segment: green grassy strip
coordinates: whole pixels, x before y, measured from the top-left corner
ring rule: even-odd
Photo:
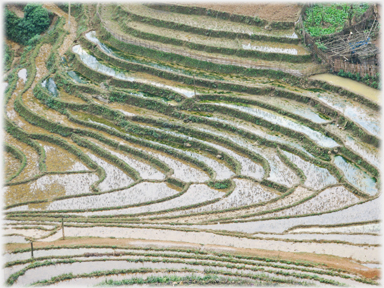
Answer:
[[[211,104],[196,104],[194,110],[197,111],[212,112],[216,112],[220,113],[224,115],[230,115],[232,117],[244,120],[253,124],[259,125],[268,129],[272,131],[276,131],[287,136],[298,140],[302,143],[306,143],[308,148],[308,146],[316,147],[318,149],[312,149],[308,152],[312,152],[313,150],[318,151],[316,154],[322,153],[323,156],[326,160],[328,152],[330,148],[323,147],[319,147],[318,144],[307,135],[301,132],[275,124],[261,117],[252,115],[248,113],[232,108]],[[229,124],[223,124],[226,125],[231,125]]]
[[[25,167],[27,163],[27,159],[25,155],[22,151],[15,147],[6,143],[5,144],[5,151],[12,154],[13,156],[21,162],[21,164],[18,170],[12,175],[7,179],[6,178],[6,183],[17,177],[22,171]]]
[[[174,100],[179,102],[185,99],[184,95],[172,91],[172,90],[161,88],[147,84],[142,83],[134,81],[122,80],[103,74],[93,70],[84,64],[79,58],[78,54],[74,54],[73,53],[74,57],[72,57],[73,69],[83,75],[86,75],[94,81],[99,82],[103,82],[109,80],[111,85],[121,87],[122,83],[124,83],[124,87],[134,89],[139,89],[145,92],[163,97],[169,100]],[[106,54],[105,53],[107,60],[109,56],[110,60],[114,59]]]
[[[203,99],[214,100],[221,99],[239,102],[244,103],[254,104],[265,108],[273,110],[284,115],[289,113],[273,107],[267,104],[268,107],[264,107],[266,105],[257,101],[231,97],[218,96],[214,95],[205,95],[203,96],[198,96],[199,99]],[[313,129],[317,129],[326,134],[330,134],[336,141],[341,142],[341,140],[334,134],[327,131],[319,124],[313,123],[307,119],[301,117],[294,114],[290,114],[289,116],[303,122],[311,125]],[[294,98],[296,100],[300,100],[305,103],[316,101],[310,98],[301,96],[301,97],[294,93],[289,92],[285,92],[285,93],[281,90],[275,90],[275,94],[280,97]],[[262,91],[260,88],[253,92],[265,94],[270,91]],[[120,99],[122,97],[115,94],[111,96],[116,99]],[[375,169],[371,166],[369,171],[373,171],[373,173]],[[166,72],[168,76],[174,74]],[[119,60],[118,64],[125,63]],[[327,155],[322,156],[327,158]],[[368,168],[370,166],[364,165]],[[100,53],[105,55],[104,53],[100,52]],[[123,87],[127,87],[124,84]],[[307,145],[310,147],[313,145]],[[375,176],[378,173],[374,173]],[[122,81],[117,81],[120,83]],[[151,67],[148,68],[152,69]]]
[[[325,283],[333,285],[338,285],[342,284],[336,281],[322,278],[316,275],[305,274],[293,272],[274,270],[256,267],[245,267],[245,265],[226,264],[215,262],[205,262],[193,260],[191,261],[185,261],[178,259],[153,259],[149,258],[139,259],[131,259],[127,258],[123,259],[114,259],[112,260],[104,258],[100,259],[84,260],[72,259],[68,260],[50,261],[40,262],[35,262],[36,264],[31,264],[23,269],[11,275],[7,280],[7,284],[13,284],[17,279],[19,277],[24,274],[27,270],[39,267],[46,266],[61,264],[83,263],[92,262],[104,261],[108,263],[108,261],[124,261],[136,263],[139,262],[166,263],[179,263],[189,265],[195,265],[213,267],[225,267],[229,269],[245,270],[258,271],[263,271],[272,274],[298,278],[303,279],[308,279]],[[281,278],[277,278],[258,274],[256,275],[248,274],[257,279],[264,280],[272,279],[284,283],[290,282],[293,280],[288,280]],[[214,271],[219,272],[216,270],[212,270]]]
[[[276,148],[279,157],[281,161],[289,167],[298,175],[300,179],[300,183],[303,185],[307,178],[302,170],[295,165],[292,161],[289,160],[287,156],[283,153],[279,147]]]
[[[136,207],[144,206],[163,202],[179,197],[185,193],[190,188],[190,183],[185,183],[177,179],[167,178],[166,181],[171,184],[183,189],[180,192],[170,196],[156,200],[134,204],[122,206],[107,207],[101,208],[82,209],[66,210],[55,210],[54,213],[63,213],[91,212],[109,210],[115,210]],[[33,218],[36,215],[53,213],[52,211],[27,211],[17,212],[19,211],[11,212],[6,212],[5,210],[5,214],[10,215],[21,215],[28,214],[29,216],[34,215]],[[55,201],[73,198],[90,196],[94,196],[96,193],[89,193],[83,194],[69,195],[58,197],[51,199],[50,201]],[[119,190],[128,189],[139,183],[143,182],[143,180],[140,180],[126,187],[115,189],[108,191],[104,192],[100,192],[95,195],[99,195],[107,193],[112,193]],[[25,202],[12,205],[5,207],[6,209],[18,206],[25,205],[33,203],[41,203],[46,202],[49,200],[39,200],[38,202],[34,201]],[[59,218],[70,218],[71,216],[55,214]],[[114,218],[117,216],[106,216]]]
[[[269,93],[272,91],[276,96],[291,99],[305,103],[309,103],[320,111],[322,111],[333,117],[342,117],[341,113],[327,106],[316,99],[300,95],[296,93],[268,87],[269,88],[259,88],[240,85],[232,85],[228,83],[219,81],[220,82],[200,79],[195,79],[191,77],[181,75],[159,69],[154,68],[146,65],[133,63],[110,56],[104,53],[84,37],[83,36],[82,44],[94,47],[94,50],[97,56],[109,62],[113,61],[113,64],[121,68],[131,70],[143,72],[152,74],[162,78],[194,85],[224,89],[229,91],[246,92],[255,95],[264,95]],[[316,129],[325,134],[330,134],[336,141],[341,142],[340,138],[336,135],[325,130],[322,124],[314,123],[308,119],[261,102],[256,100],[250,100],[242,98],[230,97],[211,95],[205,95],[201,96],[197,96],[197,99],[206,100],[216,100],[218,99],[235,102],[246,103],[259,106],[271,110],[298,120],[309,125],[311,128]],[[372,144],[376,146],[378,145],[378,139],[365,131],[351,121],[348,121],[347,129],[364,141]],[[123,83],[127,81],[115,81],[113,84],[120,87],[128,88],[127,84]],[[133,87],[137,88],[141,87]]]
[[[207,251],[196,249],[174,248],[138,247],[129,247],[113,245],[107,245],[84,244],[80,245],[69,245],[52,246],[40,247],[33,249],[36,250],[67,249],[88,248],[110,248],[128,250],[149,250],[167,252],[167,251],[188,253],[192,253],[196,255],[205,255],[212,254],[218,257],[225,257],[235,259],[240,259],[237,261],[253,260],[260,261],[264,261],[268,263],[282,263],[297,266],[314,267],[318,267],[320,264],[301,260],[293,261],[285,260],[278,258],[276,259],[257,256],[250,256],[240,255],[211,251]],[[9,267],[13,265],[22,264],[26,263],[31,262],[31,258],[26,260],[19,260],[11,262],[6,263],[4,267]],[[13,253],[29,252],[31,248],[14,249]],[[346,270],[330,268],[326,268],[332,271],[348,273]],[[282,268],[286,266],[278,267],[276,268]],[[264,263],[263,263],[263,265],[269,265]],[[232,262],[235,263],[241,263],[239,262]]]
[[[98,28],[101,37],[99,39],[116,49],[124,52],[142,56],[161,61],[166,61],[179,64],[184,66],[221,73],[231,73],[254,77],[269,77],[278,79],[286,78],[290,79],[291,78],[296,79],[296,77],[288,73],[269,69],[259,69],[247,68],[240,66],[220,64],[204,61],[184,56],[178,54],[165,52],[153,49],[126,43],[116,39],[103,27]]]
[[[237,49],[220,47],[201,44],[191,42],[170,37],[163,36],[151,33],[141,31],[130,26],[123,21],[119,21],[118,24],[122,31],[137,38],[163,43],[176,46],[180,46],[184,48],[188,48],[192,50],[202,51],[210,53],[222,54],[227,55],[231,55],[244,58],[249,58],[260,59],[268,61],[279,61],[291,63],[306,63],[311,62],[312,58],[311,54],[303,55],[294,55],[282,53],[268,52],[262,52],[255,50]]]
[[[46,170],[45,159],[46,157],[44,148],[38,143],[37,142],[30,139],[28,133],[24,131],[15,124],[6,118],[5,119],[5,128],[6,132],[7,132],[15,138],[24,143],[30,146],[36,151],[39,156],[39,169],[43,174]]]
[[[338,93],[345,96],[354,98],[364,105],[369,107],[378,111],[380,108],[378,104],[357,94],[342,89],[342,88],[320,81],[302,79],[301,77],[297,77],[285,72],[266,69],[258,69],[246,68],[239,66],[226,65],[216,64],[187,57],[172,53],[168,53],[144,47],[141,47],[123,42],[116,39],[102,26],[97,29],[101,35],[101,40],[103,40],[116,49],[127,52],[162,61],[167,61],[181,64],[185,66],[222,73],[232,73],[255,77],[266,77],[278,79],[282,79],[286,82],[295,85],[299,83],[315,87],[320,87],[325,90],[335,93]]]
[[[236,284],[241,285],[247,285],[261,284],[265,282],[252,282],[252,281],[239,278],[227,278],[214,275],[197,276],[193,274],[190,276],[178,276],[174,275],[164,276],[150,276],[146,278],[135,277],[130,279],[124,279],[120,281],[107,280],[107,279],[96,285],[105,287],[112,286],[116,286],[140,284],[154,284],[158,283],[161,285],[169,285],[175,282],[180,282],[184,285],[207,285],[211,284],[220,285],[232,285]],[[108,271],[98,271],[95,272],[77,275],[73,275],[72,273],[67,274],[63,274],[57,277],[53,277],[49,280],[39,281],[32,284],[32,285],[44,286],[51,285],[69,279],[93,277],[89,275],[97,274],[97,276],[103,275],[104,276],[110,275]],[[183,269],[179,270],[173,269],[147,269],[152,272],[163,271],[164,273],[177,272],[187,273],[190,272],[198,272],[190,269]],[[134,274],[143,273],[141,270],[135,269],[131,269]],[[123,272],[118,271],[114,270],[115,275]]]
[[[259,34],[254,34],[250,35],[247,33],[242,33],[227,31],[220,30],[218,31],[210,29],[201,28],[180,23],[162,20],[135,14],[131,11],[126,8],[122,8],[120,5],[116,7],[115,13],[119,16],[119,18],[123,17],[128,19],[128,17],[135,21],[143,22],[154,26],[161,27],[188,32],[205,36],[210,35],[208,36],[217,38],[244,39],[249,39],[259,41],[269,41],[286,43],[290,43],[299,44],[300,39],[282,37],[265,35]],[[249,22],[253,20],[248,19]],[[252,19],[255,21],[255,18]]]
[[[173,170],[166,164],[158,159],[146,153],[139,150],[120,143],[116,141],[103,136],[102,134],[90,131],[82,132],[84,131],[77,131],[77,134],[93,138],[116,149],[123,151],[132,155],[136,157],[140,158],[141,161],[147,161],[155,168],[161,171],[170,175],[173,174]],[[175,185],[179,187],[179,184]],[[181,185],[182,186],[185,184]]]
[[[323,212],[307,214],[298,215],[286,216],[271,218],[256,219],[244,220],[235,220],[234,222],[232,218],[227,218],[230,219],[226,221],[222,221],[222,223],[233,223],[231,222],[239,223],[248,222],[261,221],[273,219],[274,220],[282,219],[295,218],[313,216],[319,216],[325,214],[337,212],[354,206],[362,204],[368,201],[374,200],[376,198],[372,198],[366,201],[365,200],[337,209]],[[249,214],[235,217],[238,218],[247,218],[259,215],[256,213],[252,214]],[[341,184],[334,184],[324,188],[324,190],[329,188],[332,187],[340,185]],[[310,200],[306,198],[300,201],[304,202],[308,200]],[[344,182],[343,185],[348,187],[346,188],[350,189],[349,188]],[[350,245],[355,245],[352,243],[347,243]],[[317,194],[321,192],[322,191],[318,191]],[[298,202],[296,202],[296,204],[301,204]]]
[[[83,138],[76,135],[77,134],[72,134],[71,139],[77,144],[82,147],[89,149],[99,156],[111,162],[130,176],[135,182],[141,180],[140,174],[134,169],[125,162],[116,156],[113,155],[99,146],[94,144],[91,142]]]
[[[363,96],[344,89],[341,87],[330,84],[324,81],[318,80],[307,80],[308,84],[314,87],[318,87],[325,90],[345,96],[362,104],[377,111],[380,111],[380,105],[367,98]]]
[[[199,138],[206,141],[211,142],[212,140],[218,144],[223,146],[223,144],[232,150],[237,151],[245,155],[252,160],[257,163],[262,163],[264,171],[265,171],[264,178],[268,178],[270,170],[269,163],[264,157],[230,141],[214,135],[184,126],[179,125],[147,117],[139,116],[134,116],[130,119],[135,122],[148,123],[148,124],[167,129],[168,128],[174,130],[192,137]],[[241,174],[240,167],[236,167],[236,174]]]

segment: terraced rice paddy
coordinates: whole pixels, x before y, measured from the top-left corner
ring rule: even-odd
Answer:
[[[311,51],[302,44],[293,22],[273,24],[264,18],[259,24],[238,21],[196,12],[204,8],[139,4],[89,4],[75,6],[69,23],[68,14],[52,3],[44,6],[58,16],[56,22],[26,54],[28,61],[15,60],[6,79],[5,101],[4,164],[4,270],[6,285],[44,285],[69,287],[79,285],[275,285],[324,285],[371,286],[380,284],[380,162],[379,158],[380,106],[372,98],[350,92],[308,77],[327,69],[311,60]]]

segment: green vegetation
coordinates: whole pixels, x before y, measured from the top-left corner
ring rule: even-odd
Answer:
[[[344,28],[351,25],[351,21],[354,16],[359,16],[363,14],[369,7],[369,5],[365,3],[357,3],[353,4],[343,3],[336,4],[316,4],[306,10],[306,17],[304,21],[304,27],[307,32],[313,37],[318,37],[339,32]]]
[[[186,276],[182,277],[174,275],[164,276],[150,276],[147,278],[140,278],[124,279],[120,281],[115,281],[111,279],[105,280],[96,286],[117,286],[139,284],[149,284],[172,285],[176,284],[181,285],[248,285],[262,285],[262,282],[256,283],[247,279],[235,278],[220,277],[216,275],[212,275],[208,274],[204,276],[197,276],[192,274],[191,276]]]
[[[24,18],[20,18],[13,12],[5,8],[5,29],[7,38],[24,45],[33,45],[38,41],[39,37],[38,35],[44,32],[49,26],[51,22],[50,17],[51,13],[47,9],[43,8],[41,4],[33,3],[28,3],[24,8]]]
[[[373,88],[381,90],[381,82],[380,73],[376,73],[376,75],[374,76],[370,76],[367,74],[363,77],[361,77],[359,73],[354,74],[350,72],[345,72],[341,69],[338,73],[337,75],[343,77],[349,78],[356,81],[361,82]]]

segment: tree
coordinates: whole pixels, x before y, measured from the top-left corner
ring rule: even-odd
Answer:
[[[44,8],[43,8],[41,4],[30,3],[25,6],[24,11],[25,15],[23,20],[24,27],[28,32],[29,33],[33,34],[33,36],[37,34],[41,34],[43,32],[49,27],[50,23],[49,15],[48,11]]]
[[[24,18],[20,18],[13,12],[5,8],[6,24],[6,34],[7,38],[19,43],[26,45],[28,41],[35,36],[40,34],[48,28],[50,24],[50,19],[48,10],[44,9],[41,4],[29,3],[24,8]]]

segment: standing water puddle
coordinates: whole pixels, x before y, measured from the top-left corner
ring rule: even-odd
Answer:
[[[24,84],[26,83],[27,79],[27,69],[24,68],[20,70],[19,69],[18,76],[21,80],[22,79]]]
[[[337,167],[342,170],[345,176],[350,183],[357,188],[370,195],[374,195],[378,193],[378,189],[376,185],[377,183],[375,179],[367,174],[366,172],[362,171],[359,167],[343,158],[342,156],[335,156],[334,162]]]
[[[57,97],[59,94],[57,87],[53,79],[54,78],[48,78],[48,80],[44,80],[41,84],[44,88],[46,88],[53,97]]]

